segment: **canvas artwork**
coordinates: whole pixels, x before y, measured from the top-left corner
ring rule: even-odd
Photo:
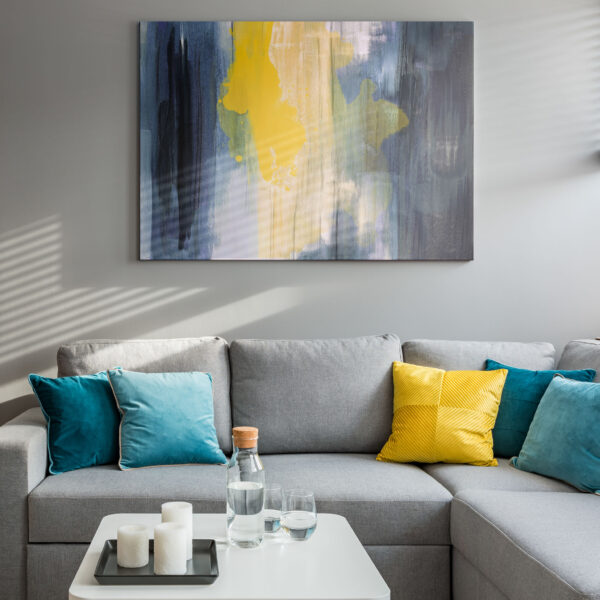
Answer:
[[[470,260],[473,252],[473,24],[468,22],[141,22],[140,27],[140,259],[427,260]]]

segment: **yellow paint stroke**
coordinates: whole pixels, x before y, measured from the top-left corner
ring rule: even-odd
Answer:
[[[408,119],[402,110],[391,102],[372,99],[377,86],[366,78],[361,84],[359,95],[350,103],[346,102],[336,71],[350,63],[354,55],[353,45],[321,22],[238,23],[233,26],[234,60],[230,68],[222,97],[224,109],[248,121],[250,138],[246,138],[245,149],[230,138],[231,156],[256,156],[260,175],[252,180],[257,187],[258,256],[262,258],[294,258],[301,252],[317,248],[320,243],[336,243],[330,238],[337,212],[342,209],[353,218],[359,234],[374,232],[376,220],[386,208],[393,192],[386,158],[379,152],[383,140],[408,125]],[[231,122],[223,112],[220,117],[226,132],[230,131]]]
[[[289,181],[290,190],[261,189],[261,197],[268,195],[269,200],[276,209],[274,215],[273,248],[284,257],[294,257],[303,250],[314,248],[322,241],[329,242],[334,219],[337,194],[337,180],[333,112],[333,100],[334,86],[337,81],[336,69],[343,67],[352,60],[354,49],[351,43],[343,41],[338,33],[327,30],[323,22],[275,22],[269,55],[279,74],[284,99],[295,108],[306,133],[306,142],[297,155],[298,177]]]
[[[269,52],[273,23],[267,22],[234,22],[232,32],[234,47],[234,59],[230,67],[227,80],[224,84],[226,92],[222,99],[224,107],[241,115],[247,114],[256,151],[260,172],[264,180],[269,183],[280,184],[293,169],[295,157],[305,141],[304,129],[298,121],[296,109],[286,102],[282,101],[282,93],[278,74],[269,57]]]

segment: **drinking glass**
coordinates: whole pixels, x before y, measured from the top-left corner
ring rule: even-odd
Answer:
[[[291,539],[302,541],[307,540],[314,533],[317,523],[317,515],[315,501],[313,493],[305,490],[296,489],[285,492],[284,497],[283,510],[281,522],[281,526]]]
[[[282,486],[279,484],[272,483],[265,485],[264,500],[264,529],[265,533],[276,533],[280,528],[283,498],[282,495]]]

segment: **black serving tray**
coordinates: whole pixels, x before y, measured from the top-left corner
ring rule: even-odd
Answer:
[[[138,568],[124,568],[117,565],[117,540],[111,539],[106,541],[99,558],[94,575],[99,584],[104,585],[201,585],[212,584],[218,576],[218,569],[215,540],[203,539],[193,539],[193,558],[187,561],[187,572],[183,575],[154,575],[154,540],[149,540],[150,548],[149,561],[146,566]]]

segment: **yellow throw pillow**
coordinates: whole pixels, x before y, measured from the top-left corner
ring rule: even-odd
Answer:
[[[399,362],[393,362],[394,397],[394,412],[391,435],[376,459],[387,462],[464,463],[482,466],[496,466],[498,462],[494,459],[492,434],[507,373],[506,369],[487,371],[447,371]]]

